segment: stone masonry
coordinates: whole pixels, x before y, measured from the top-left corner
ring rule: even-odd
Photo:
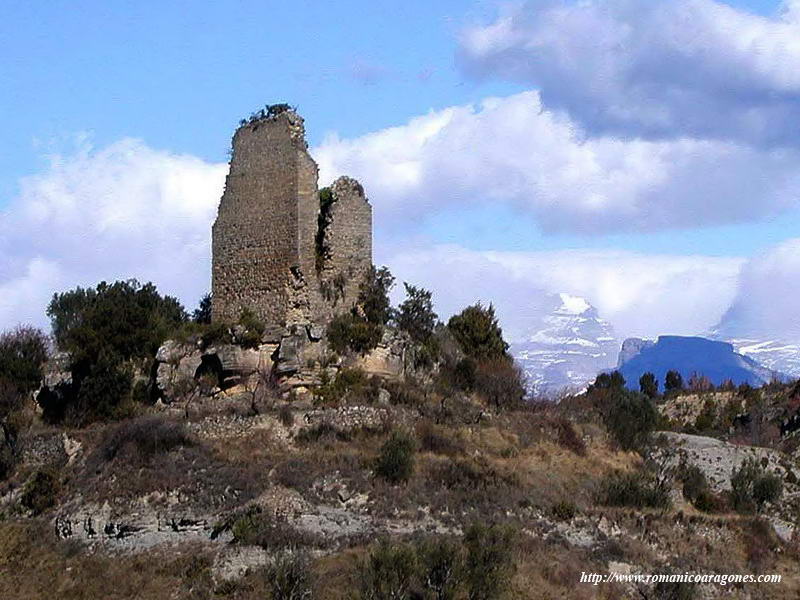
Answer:
[[[216,321],[235,321],[244,309],[250,309],[271,329],[286,330],[298,326],[320,331],[334,315],[351,309],[356,300],[360,283],[372,263],[372,212],[361,185],[352,178],[342,177],[333,184],[321,207],[317,166],[307,151],[303,118],[288,109],[245,122],[235,131],[229,172],[212,233],[212,318]]]

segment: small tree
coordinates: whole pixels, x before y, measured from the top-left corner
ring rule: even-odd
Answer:
[[[684,389],[684,384],[682,376],[677,370],[669,370],[666,374],[664,386],[664,391],[666,395],[674,394],[678,393]]]
[[[389,293],[394,285],[395,279],[387,267],[376,268],[372,266],[360,288],[358,303],[362,309],[367,322],[378,325],[385,325],[392,317],[392,311],[389,297]]]
[[[714,391],[715,387],[712,381],[707,376],[694,372],[693,372],[688,381],[688,386],[691,391],[696,393],[700,393]]]
[[[658,382],[655,376],[652,372],[646,372],[640,377],[639,381],[640,391],[649,398],[654,400],[658,395]]]
[[[468,356],[478,360],[491,360],[507,357],[508,345],[505,341],[492,304],[485,307],[480,303],[465,308],[460,314],[452,316],[447,325],[464,353]]]
[[[48,351],[48,344],[46,336],[41,330],[28,326],[20,326],[12,330],[0,333],[0,376],[15,387],[20,393],[25,394],[37,388],[40,384],[42,376],[42,366],[47,359]]]
[[[407,298],[400,304],[396,318],[397,325],[400,330],[404,331],[415,341],[419,343],[426,343],[433,335],[438,318],[433,309],[432,292],[425,289],[404,283]]]

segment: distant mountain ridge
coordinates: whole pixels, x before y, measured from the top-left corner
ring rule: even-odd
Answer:
[[[547,314],[518,342],[511,344],[510,351],[524,372],[530,388],[540,394],[554,394],[564,390],[578,391],[594,380],[597,373],[614,365],[619,349],[619,343],[611,325],[600,317],[597,310],[583,298],[566,294],[555,296],[552,310]]]
[[[761,365],[750,357],[737,353],[731,343],[699,337],[671,336],[661,336],[655,341],[632,338],[625,340],[618,364],[618,369],[626,379],[628,387],[637,390],[639,377],[646,372],[652,372],[662,386],[668,370],[678,370],[686,382],[694,374],[703,375],[717,386],[730,379],[736,384],[747,383],[754,386],[760,386],[771,381],[778,373]]]

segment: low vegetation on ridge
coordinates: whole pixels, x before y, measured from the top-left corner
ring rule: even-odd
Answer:
[[[800,406],[800,385],[709,388],[700,377],[684,382],[671,374],[663,394],[652,375],[644,375],[633,392],[619,373],[600,374],[586,392],[549,403],[528,395],[492,306],[476,303],[441,323],[429,291],[404,283],[405,298],[395,307],[388,300],[395,279],[386,268],[372,270],[354,308],[333,320],[326,333],[330,354],[305,368],[320,373],[317,385],[305,396],[267,372],[225,385],[197,359],[195,388],[168,401],[155,394],[156,353],[168,338],[191,348],[225,347],[237,358],[267,346],[264,325],[248,310],[234,323],[211,323],[208,295],[192,314],[149,284],[121,282],[56,294],[47,311],[53,323],[53,340],[35,328],[21,327],[0,335],[0,556],[2,597],[46,597],[56,588],[64,598],[161,598],[384,599],[707,598],[718,592],[714,585],[585,584],[581,572],[704,573],[779,573],[782,584],[730,586],[731,598],[785,598],[800,592],[795,575],[800,550],[795,537],[780,534],[798,515],[798,436],[790,425]],[[699,433],[746,455],[721,479],[677,443]],[[369,359],[394,344],[403,349],[403,376],[369,370]]]

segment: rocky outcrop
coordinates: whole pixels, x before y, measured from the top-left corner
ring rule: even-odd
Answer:
[[[164,343],[157,352],[154,370],[154,383],[158,398],[166,402],[170,402],[194,390],[198,381],[205,376],[211,383],[211,389],[228,387],[247,382],[248,378],[264,373],[271,373],[273,366],[273,358],[278,344],[261,344],[258,348],[250,349],[231,344],[213,346],[203,349],[198,344],[182,343],[171,340]]]
[[[654,345],[656,341],[637,338],[627,338],[623,343],[618,357],[617,368],[619,368],[627,362],[631,360],[645,349]]]

